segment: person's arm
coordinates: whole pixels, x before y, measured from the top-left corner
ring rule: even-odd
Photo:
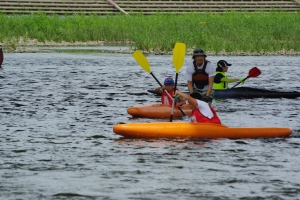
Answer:
[[[181,103],[180,101],[181,105],[182,105],[186,104],[186,100],[182,97],[180,95],[180,99]]]
[[[206,96],[210,96],[212,89],[214,81],[214,76],[210,76],[212,77],[209,77],[209,83],[208,88],[206,94]]]
[[[163,94],[164,90],[164,86],[160,87],[159,87],[155,89],[156,92],[160,94]]]
[[[207,63],[206,73],[208,74],[209,83],[208,86],[206,93],[206,96],[210,96],[210,94],[211,94],[214,82],[215,74],[215,69],[212,67],[211,63]]]
[[[182,98],[186,99],[189,103],[193,105],[198,106],[198,104],[197,100],[192,97],[189,95],[183,92],[181,92],[177,90],[175,93],[176,96],[177,94],[181,96]]]
[[[224,77],[219,81],[224,82],[229,82],[227,83],[238,82],[239,80],[239,78],[232,78]]]
[[[187,79],[188,90],[190,94],[193,93],[193,88],[192,75],[194,72],[193,63],[191,63],[191,64],[187,66],[185,75],[186,81]]]
[[[193,85],[192,81],[188,81],[187,83],[188,85],[188,89],[190,94],[194,93],[193,92]]]
[[[199,110],[203,115],[209,117],[207,118],[212,118],[213,116],[213,114],[209,106],[206,102],[199,100],[196,99],[185,93],[178,91],[176,91],[175,95],[179,94],[182,97],[187,100],[190,104],[195,106],[199,108],[201,110]]]
[[[180,106],[186,104],[186,100],[182,97],[180,95],[178,101],[176,101],[176,106]],[[175,99],[176,99],[176,98],[175,97]]]

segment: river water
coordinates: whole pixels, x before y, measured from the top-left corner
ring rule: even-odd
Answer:
[[[138,65],[130,54],[86,53],[6,53],[0,75],[0,87],[1,91],[0,102],[0,199],[187,199],[300,199],[300,112],[299,99],[230,99],[212,102],[224,125],[232,127],[247,126],[251,127],[260,126],[289,127],[294,131],[289,138],[233,140],[228,139],[210,140],[135,140],[123,139],[111,130],[116,123],[127,123],[161,121],[150,119],[132,119],[126,112],[127,108],[135,105],[157,103],[161,101],[158,97],[148,93],[146,89],[153,89],[158,86],[152,76]],[[244,78],[252,67],[256,66],[263,72],[258,78],[249,78],[243,86],[290,91],[299,91],[300,57],[270,56],[237,57],[233,56],[222,57],[210,56],[207,58],[215,65],[218,60],[224,59],[233,64],[229,69],[228,75]],[[172,55],[148,55],[153,74],[162,82],[167,75],[175,76],[175,71],[172,65]],[[185,65],[179,73],[179,90],[188,90],[184,79]],[[185,64],[191,61],[191,57],[186,55]]]

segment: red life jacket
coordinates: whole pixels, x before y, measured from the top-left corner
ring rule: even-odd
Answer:
[[[221,124],[221,122],[218,116],[217,115],[215,109],[210,106],[211,111],[212,111],[214,116],[210,119],[211,118],[208,118],[202,114],[199,110],[200,109],[196,109],[191,113],[190,118],[191,122],[195,122],[197,123],[201,122],[202,123],[210,123]]]
[[[169,95],[165,92],[167,91],[164,91],[161,97],[161,100],[162,104],[171,105],[172,105],[173,99],[169,97]],[[174,91],[174,90],[169,91],[171,92],[167,92],[169,93],[171,97],[173,97]]]
[[[171,105],[172,105],[173,99],[174,98],[170,98],[168,94],[167,95],[166,91],[164,91],[161,97],[161,100],[162,104]],[[174,90],[169,91],[171,92],[167,92],[169,93],[171,97],[173,97],[174,91]],[[175,102],[179,102],[180,104],[181,100],[179,99],[175,99]],[[177,88],[176,90],[178,90]]]

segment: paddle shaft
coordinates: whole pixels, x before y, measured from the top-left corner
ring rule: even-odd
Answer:
[[[162,85],[159,81],[154,75],[151,71],[150,73],[152,76],[157,82],[160,86],[161,88],[162,86]]]
[[[171,113],[170,118],[170,122],[172,122],[174,109],[175,99],[175,97],[173,97],[173,101]],[[176,91],[178,77],[178,73],[176,73],[175,82],[174,91],[174,95]]]
[[[237,84],[230,88],[233,88],[239,85],[240,84],[242,83],[240,82],[237,83]],[[242,80],[244,81],[250,77],[251,76],[247,76],[247,77]]]

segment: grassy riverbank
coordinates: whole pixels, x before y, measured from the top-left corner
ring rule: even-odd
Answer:
[[[22,44],[26,46],[34,39],[45,44],[52,42],[58,43],[67,42],[71,43],[80,42],[95,42],[96,46],[101,41],[114,43],[119,42],[127,43],[133,47],[146,51],[165,52],[172,51],[175,43],[179,41],[185,43],[189,49],[200,47],[204,49],[208,52],[219,53],[223,52],[232,53],[238,53],[242,52],[255,53],[300,52],[300,13],[269,12],[267,13],[241,13],[231,12],[224,14],[203,14],[167,15],[159,14],[147,16],[141,15],[134,15],[130,16],[120,15],[116,15],[98,16],[94,15],[88,16],[78,14],[70,16],[47,15],[42,13],[24,16],[18,15],[10,15],[0,14],[0,43],[2,43],[4,51],[14,50],[20,45],[21,39],[24,40]]]

